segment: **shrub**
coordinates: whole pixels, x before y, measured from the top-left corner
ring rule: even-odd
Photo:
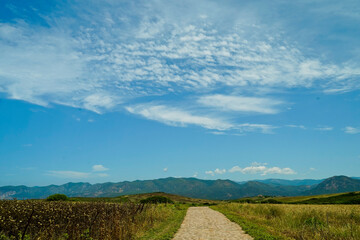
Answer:
[[[284,213],[283,209],[279,207],[275,206],[270,206],[266,209],[264,209],[265,211],[266,217],[267,219],[276,218],[282,216]]]
[[[164,203],[175,203],[172,200],[166,197],[162,196],[155,196],[151,197],[144,199],[141,200],[140,203],[149,203],[153,204]]]
[[[49,201],[67,201],[68,199],[68,197],[64,194],[55,194],[48,196],[46,200]]]
[[[276,204],[281,204],[283,203],[275,199],[267,199],[262,201],[261,202],[261,203],[265,203]]]

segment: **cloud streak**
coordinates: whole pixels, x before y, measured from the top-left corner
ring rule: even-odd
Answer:
[[[48,171],[47,170],[46,175],[55,177],[59,178],[70,179],[85,179],[97,177],[106,177],[110,176],[106,173],[103,172],[110,170],[109,169],[100,164],[98,165],[93,165],[92,167],[92,171],[90,172],[71,171],[65,170],[60,170],[56,171],[54,170]]]
[[[344,128],[344,132],[348,134],[359,134],[360,132],[360,128],[352,127],[353,126],[348,126]]]
[[[280,111],[276,108],[283,102],[275,100],[268,98],[250,97],[238,96],[232,96],[217,94],[213,95],[204,96],[199,98],[198,102],[203,105],[217,108],[224,111],[245,112],[267,114],[274,114]]]
[[[140,115],[146,118],[164,123],[168,125],[175,126],[179,126],[184,127],[188,125],[194,125],[202,127],[207,129],[216,130],[222,131],[233,130],[241,132],[253,132],[272,133],[272,131],[275,127],[270,125],[264,124],[242,123],[243,124],[234,123],[226,119],[220,118],[216,116],[208,116],[204,115],[194,114],[189,111],[182,109],[171,107],[164,105],[142,104],[138,105],[125,107],[130,113]]]

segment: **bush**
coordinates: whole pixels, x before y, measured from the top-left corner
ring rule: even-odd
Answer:
[[[68,197],[64,194],[55,194],[48,196],[46,200],[49,201],[67,201],[68,199]]]
[[[153,204],[164,203],[175,203],[172,200],[166,197],[162,196],[155,196],[151,197],[144,199],[141,200],[140,203],[149,203]]]
[[[267,219],[276,218],[282,216],[284,213],[283,209],[279,207],[275,206],[269,206],[269,207],[264,209],[265,211],[264,210]]]
[[[261,202],[261,203],[265,203],[276,204],[281,204],[283,203],[275,199],[267,199],[262,201]]]

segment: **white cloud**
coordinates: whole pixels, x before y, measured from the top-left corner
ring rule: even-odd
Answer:
[[[221,174],[219,175],[224,174],[226,173],[226,169],[221,169],[217,168],[214,170],[205,171],[205,174],[213,176],[216,174]]]
[[[213,95],[204,96],[199,98],[198,102],[204,105],[218,108],[221,110],[229,111],[248,112],[252,112],[266,114],[273,114],[278,113],[279,110],[276,108],[283,102],[268,98],[251,97],[237,96],[230,96],[217,94]]]
[[[233,167],[227,171],[231,173],[238,172],[242,172],[242,168],[239,167],[239,166],[235,166]]]
[[[93,165],[92,168],[93,171],[96,172],[108,171],[109,169],[105,167],[102,165]]]
[[[96,93],[96,94],[89,95],[84,98],[83,101],[83,105],[86,109],[99,113],[101,113],[102,108],[103,109],[110,109],[116,105],[120,103],[121,102],[116,103],[116,98],[111,96],[110,97],[108,93],[100,94]]]
[[[293,170],[289,168],[284,168],[274,167],[270,167],[272,168],[267,168],[262,174],[262,175],[273,174],[277,174],[290,175],[295,174],[297,173]]]
[[[228,170],[228,172],[232,173],[239,172],[245,174],[258,174],[260,173],[261,175],[274,174],[283,174],[285,175],[296,174],[296,172],[290,168],[269,167],[266,166],[266,164],[253,163],[252,166],[247,166],[249,167],[242,168],[238,166],[235,166]]]
[[[346,127],[345,127],[344,131],[346,132],[344,133],[352,134],[356,134],[360,133],[360,128],[350,127],[352,126],[348,126]]]
[[[216,168],[214,171],[215,174],[222,174],[226,173],[226,169],[222,169]]]
[[[202,116],[194,115],[186,111],[175,108],[169,107],[162,105],[139,105],[135,106],[131,106],[126,108],[130,113],[141,115],[146,118],[153,120],[159,121],[169,125],[176,126],[186,126],[190,124],[193,125],[197,125],[209,129],[221,130],[225,130],[232,129],[233,125],[221,119],[212,118],[207,116]]]
[[[198,176],[198,172],[195,172],[193,176],[195,178],[199,177]]]
[[[162,170],[165,172],[169,171],[168,170],[168,168],[166,167]]]

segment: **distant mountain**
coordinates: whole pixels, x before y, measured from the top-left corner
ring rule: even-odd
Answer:
[[[315,179],[303,179],[293,180],[275,179],[266,179],[264,180],[256,180],[256,181],[271,185],[276,186],[297,186],[306,185],[310,186],[311,185],[315,185],[321,183],[324,179],[319,180]]]
[[[345,176],[335,176],[330,178],[326,179],[320,183],[314,188],[308,191],[304,192],[305,195],[317,195],[321,194],[340,193],[345,192],[360,191],[360,180],[352,178]]]
[[[212,199],[227,199],[238,198],[243,195],[240,185],[230,180],[202,180],[194,178],[165,178],[163,179],[127,182],[94,184],[84,183],[69,183],[57,186],[53,185],[42,187],[10,186],[0,187],[0,198],[4,199],[19,198],[17,199],[40,198],[45,198],[50,195],[56,193],[62,193],[72,197],[108,197],[131,194],[157,192],[164,192],[197,198]]]
[[[129,181],[114,183],[111,182],[98,184],[80,183],[69,183],[61,185],[52,185],[41,187],[11,186],[0,187],[0,199],[10,199],[14,198],[21,199],[41,199],[56,193],[62,193],[72,197],[109,197],[132,194],[158,192],[163,192],[195,198],[221,200],[234,199],[259,195],[278,196],[290,196],[309,195],[353,191],[360,191],[360,180],[353,179],[343,176],[339,176],[326,179],[318,184],[308,185],[295,185],[302,181],[305,183],[313,183],[317,180],[293,180],[298,182],[291,182],[287,185],[281,185],[289,182],[289,180],[270,179],[267,183],[259,181],[251,181],[241,184],[228,180],[203,180],[195,178],[169,178],[139,181],[141,180],[129,182]]]

